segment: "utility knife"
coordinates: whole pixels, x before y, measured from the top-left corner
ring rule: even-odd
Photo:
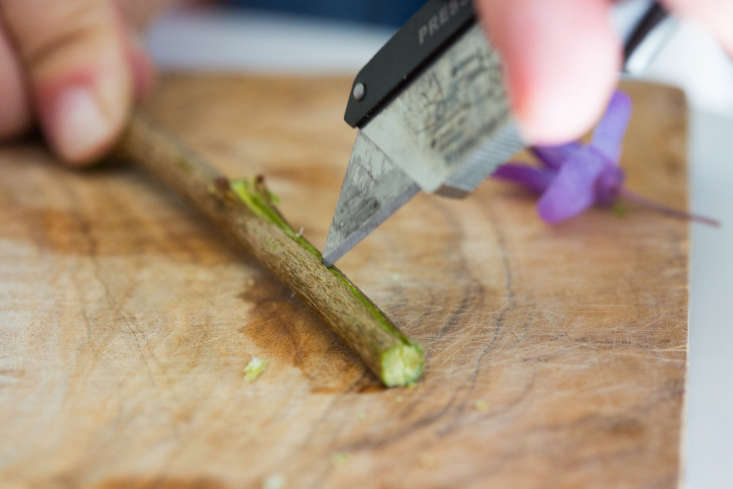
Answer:
[[[477,21],[477,15],[471,0],[430,0],[402,27],[358,74],[353,84],[345,115],[346,122],[358,132],[323,254],[324,264],[330,266],[421,191],[449,198],[463,198],[469,195],[501,165],[525,146],[510,109],[510,102],[504,81],[502,61]],[[656,2],[636,0],[617,4],[613,19],[624,40],[625,68],[637,70],[642,68],[663,43],[670,31],[666,13]]]

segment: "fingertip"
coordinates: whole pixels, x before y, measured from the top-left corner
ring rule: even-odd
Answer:
[[[480,6],[490,38],[502,55],[514,112],[526,141],[536,144],[559,144],[575,139],[588,130],[600,117],[616,82],[621,60],[619,42],[611,24],[608,4],[603,0],[583,2],[581,7],[575,0],[517,0],[513,2],[498,0],[482,0]]]
[[[562,74],[551,66],[534,66],[532,78],[526,79],[522,95],[516,99],[515,109],[519,123],[527,140],[537,144],[560,144],[579,138],[597,123],[617,82],[620,65],[620,57],[618,52],[611,44],[599,43],[595,46],[586,45],[584,51],[566,55]]]
[[[89,165],[98,160],[112,147],[122,130],[127,110],[116,107],[110,110],[109,104],[105,102],[101,85],[95,76],[88,74],[80,73],[62,80],[38,88],[39,112],[40,121],[52,147],[65,163],[78,167]]]
[[[122,131],[130,111],[133,98],[133,77],[124,50],[124,38],[116,27],[118,23],[112,2],[108,0],[79,0],[59,2],[47,2],[43,0],[5,0],[0,3],[3,19],[16,42],[17,50],[28,81],[36,115],[50,144],[62,160],[74,166],[81,166],[98,160],[111,148]]]

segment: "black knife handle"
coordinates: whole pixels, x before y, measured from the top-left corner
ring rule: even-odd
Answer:
[[[625,43],[623,55],[624,62],[628,61],[637,49],[646,39],[649,34],[665,20],[667,19],[668,15],[667,11],[658,3],[654,2],[637,23],[636,26]]]
[[[362,127],[385,106],[391,101],[393,96],[398,93],[418,75],[420,71],[444,51],[461,34],[476,22],[476,15],[472,0],[429,0],[391,39],[358,74],[353,85],[345,116],[346,122],[353,127]]]
[[[353,84],[345,116],[346,122],[352,127],[363,127],[428,65],[451,45],[453,41],[476,22],[476,15],[472,0],[429,0],[380,50],[358,74]],[[632,19],[634,28],[624,47],[624,58],[626,61],[652,31],[666,18],[667,12],[656,2],[650,2],[649,6],[638,19]]]

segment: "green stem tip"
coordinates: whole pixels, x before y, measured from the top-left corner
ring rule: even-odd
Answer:
[[[420,345],[412,342],[400,331],[392,323],[373,302],[350,281],[341,271],[334,267],[329,267],[328,271],[341,281],[360,303],[366,307],[382,329],[397,340],[398,344],[381,353],[379,369],[376,373],[387,387],[406,386],[415,382],[421,377],[424,366],[424,351]],[[317,258],[320,262],[322,258],[321,252],[292,227],[283,217],[275,206],[279,199],[265,186],[262,176],[251,180],[235,180],[228,182],[229,190],[256,215],[280,228],[288,237]],[[217,182],[217,188],[226,186],[226,182]]]

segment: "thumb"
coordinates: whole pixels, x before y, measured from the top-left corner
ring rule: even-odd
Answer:
[[[50,144],[63,159],[72,164],[84,164],[102,156],[113,144],[122,130],[129,112],[132,98],[132,77],[125,53],[123,33],[117,11],[109,0],[2,0],[0,9],[6,25],[14,39],[27,75],[39,119]]]
[[[501,53],[504,61],[514,111],[526,140],[535,144],[557,144],[576,139],[591,127],[601,116],[616,82],[620,61],[620,44],[610,22],[610,2],[606,0],[479,0],[478,5],[483,17],[483,22],[494,44]]]

